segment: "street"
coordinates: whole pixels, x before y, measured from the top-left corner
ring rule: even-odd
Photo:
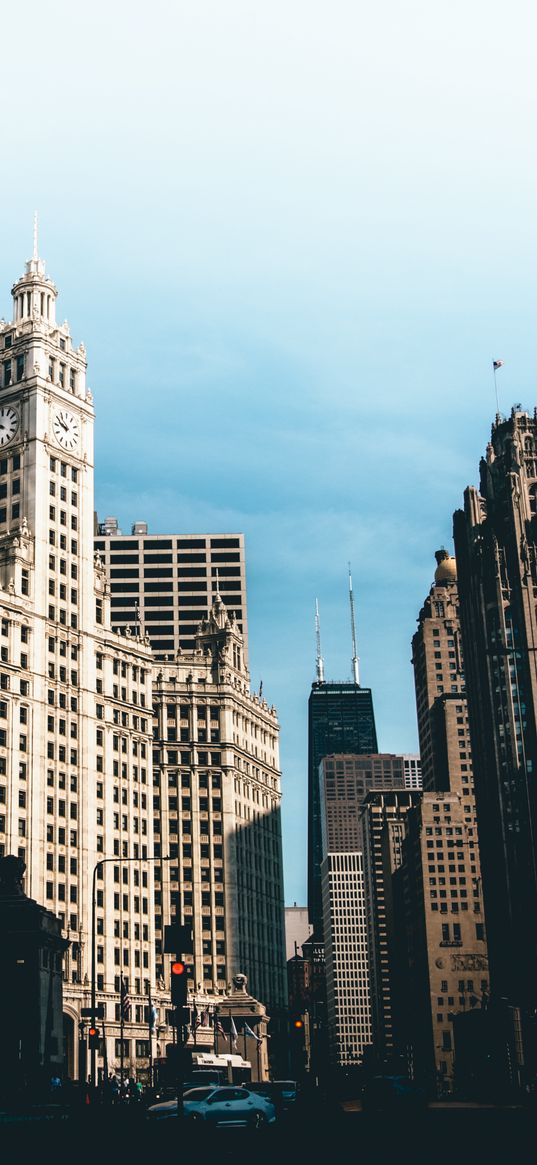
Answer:
[[[449,1104],[437,1105],[417,1116],[364,1113],[347,1101],[344,1109],[341,1105],[311,1104],[281,1118],[275,1126],[259,1132],[226,1128],[208,1132],[205,1128],[184,1128],[174,1119],[150,1125],[139,1106],[79,1110],[64,1119],[49,1112],[49,1119],[20,1119],[0,1122],[0,1145],[4,1154],[9,1151],[26,1156],[37,1147],[40,1153],[76,1154],[78,1161],[84,1148],[88,1158],[117,1162],[128,1154],[134,1161],[157,1156],[162,1160],[181,1161],[182,1152],[194,1153],[201,1162],[218,1159],[226,1161],[254,1154],[256,1162],[301,1158],[312,1162],[348,1159],[376,1165],[404,1157],[416,1162],[475,1162],[476,1156],[483,1160],[524,1162],[528,1157],[528,1145],[534,1145],[537,1128],[537,1112],[515,1107],[491,1107]]]

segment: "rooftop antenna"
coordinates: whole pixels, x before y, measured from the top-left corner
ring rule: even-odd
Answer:
[[[351,571],[350,561],[348,565],[349,577],[349,592],[351,619],[352,645],[352,663],[353,681],[358,687],[360,682],[359,677],[359,659],[357,655],[355,620],[354,602]]]
[[[38,211],[34,212],[33,235],[33,260],[36,261],[38,260],[38,216],[37,212]]]
[[[316,648],[316,671],[317,681],[321,683],[324,682],[324,663],[321,651],[319,604],[316,598],[315,611]]]

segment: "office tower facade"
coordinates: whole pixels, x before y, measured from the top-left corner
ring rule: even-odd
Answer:
[[[287,999],[280,803],[281,787],[278,746],[279,728],[275,709],[250,689],[242,633],[217,592],[208,618],[199,625],[194,653],[183,652],[176,663],[157,665],[153,687],[154,731],[154,825],[156,854],[171,855],[171,861],[157,864],[155,925],[157,945],[157,976],[166,983],[169,963],[163,952],[164,928],[179,915],[193,926],[194,954],[186,957],[194,987],[212,995],[222,994],[235,974],[246,973],[249,992],[265,1003],[270,1015],[285,1007]]]
[[[328,1053],[332,1067],[357,1066],[362,1060],[364,1048],[371,1043],[371,1009],[369,991],[367,930],[363,862],[363,853],[359,851],[326,853],[321,866],[325,935],[326,1010],[328,1034]]]
[[[480,859],[472,766],[472,758],[460,623],[456,560],[443,549],[437,552],[434,582],[420,612],[412,649],[424,793],[421,805],[408,815],[409,839],[404,848],[406,869],[397,877],[405,888],[406,947],[411,1006],[400,1004],[409,1022],[408,1037],[415,1063],[430,1082],[452,1091],[454,1082],[453,1016],[481,1004],[488,989],[488,963],[483,908]]]
[[[151,655],[148,642],[138,634],[119,636],[111,631],[106,576],[93,554],[93,399],[86,382],[85,346],[74,347],[67,324],[56,323],[56,289],[34,244],[34,254],[13,289],[13,319],[0,325],[0,585],[1,627],[0,778],[2,852],[18,854],[26,863],[25,892],[56,913],[71,944],[66,958],[64,994],[69,1071],[75,1073],[81,1008],[90,1002],[93,872],[101,858],[111,859],[96,881],[96,986],[108,1023],[111,1065],[118,1026],[120,975],[127,983],[133,1007],[131,1036],[147,1034],[144,1026],[136,1027],[136,1017],[143,1009],[147,981],[154,979],[153,884],[151,824]]]
[[[331,754],[371,754],[377,752],[377,740],[371,690],[354,683],[330,683],[318,679],[312,686],[308,707],[308,902],[309,916],[317,938],[321,940],[323,932],[323,911],[321,877],[321,864],[323,856],[320,771],[319,767],[323,758]]]
[[[420,804],[421,795],[418,788],[368,793],[363,804],[362,817],[366,914],[368,935],[369,989],[371,1008],[372,1045],[379,1066],[396,1065],[403,1043],[394,1018],[400,1013],[401,1001],[398,973],[393,890],[393,877],[403,861],[403,842],[406,834],[408,813]]]
[[[464,510],[455,512],[454,524],[476,794],[493,994],[520,1008],[524,1032],[537,1003],[537,796],[534,777],[537,770],[537,673],[536,668],[537,614],[537,417],[516,407],[508,419],[496,418],[486,454],[480,465],[480,491],[470,486],[464,494]]]
[[[397,998],[394,1002],[394,1024],[412,1074],[426,1085],[431,1094],[454,1091],[454,1051],[453,1024],[454,1014],[482,1006],[486,1001],[489,987],[487,948],[480,885],[475,879],[475,840],[466,821],[464,807],[457,792],[424,793],[420,805],[407,813],[402,862],[393,875],[394,909],[396,936],[396,977],[398,981]]]
[[[201,621],[207,618],[217,593],[228,612],[233,614],[243,637],[243,650],[248,660],[248,646],[244,535],[239,533],[223,534],[149,534],[146,522],[135,522],[129,535],[122,535],[116,518],[110,517],[99,524],[94,546],[105,566],[110,585],[112,627],[124,631],[128,626],[133,633],[140,632],[149,637],[155,660],[173,659],[178,651],[192,652],[195,647],[197,629]]]
[[[330,1061],[335,1066],[357,1064],[362,1058],[364,1048],[371,1043],[372,1029],[369,971],[368,926],[364,869],[364,801],[371,790],[405,790],[405,757],[394,754],[340,755],[324,757],[319,766],[321,798],[321,829],[323,856],[321,869],[323,893],[323,928],[325,943],[327,1019]]]

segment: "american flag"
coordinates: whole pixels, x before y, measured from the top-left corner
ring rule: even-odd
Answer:
[[[217,1016],[216,1021],[216,1031],[221,1035],[225,1036],[225,1031],[219,1018]]]
[[[131,1003],[128,991],[128,986],[127,981],[122,979],[121,982],[121,1018],[124,1020],[128,1020],[130,1016]]]
[[[497,370],[505,364],[504,360],[493,360],[493,370],[495,371]]]

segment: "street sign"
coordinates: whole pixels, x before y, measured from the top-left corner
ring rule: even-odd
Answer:
[[[86,1018],[91,1019],[95,1013],[95,1017],[95,1018],[104,1019],[105,1017],[105,1005],[97,1005],[94,1014],[92,1008],[82,1008],[80,1014],[82,1018]]]

